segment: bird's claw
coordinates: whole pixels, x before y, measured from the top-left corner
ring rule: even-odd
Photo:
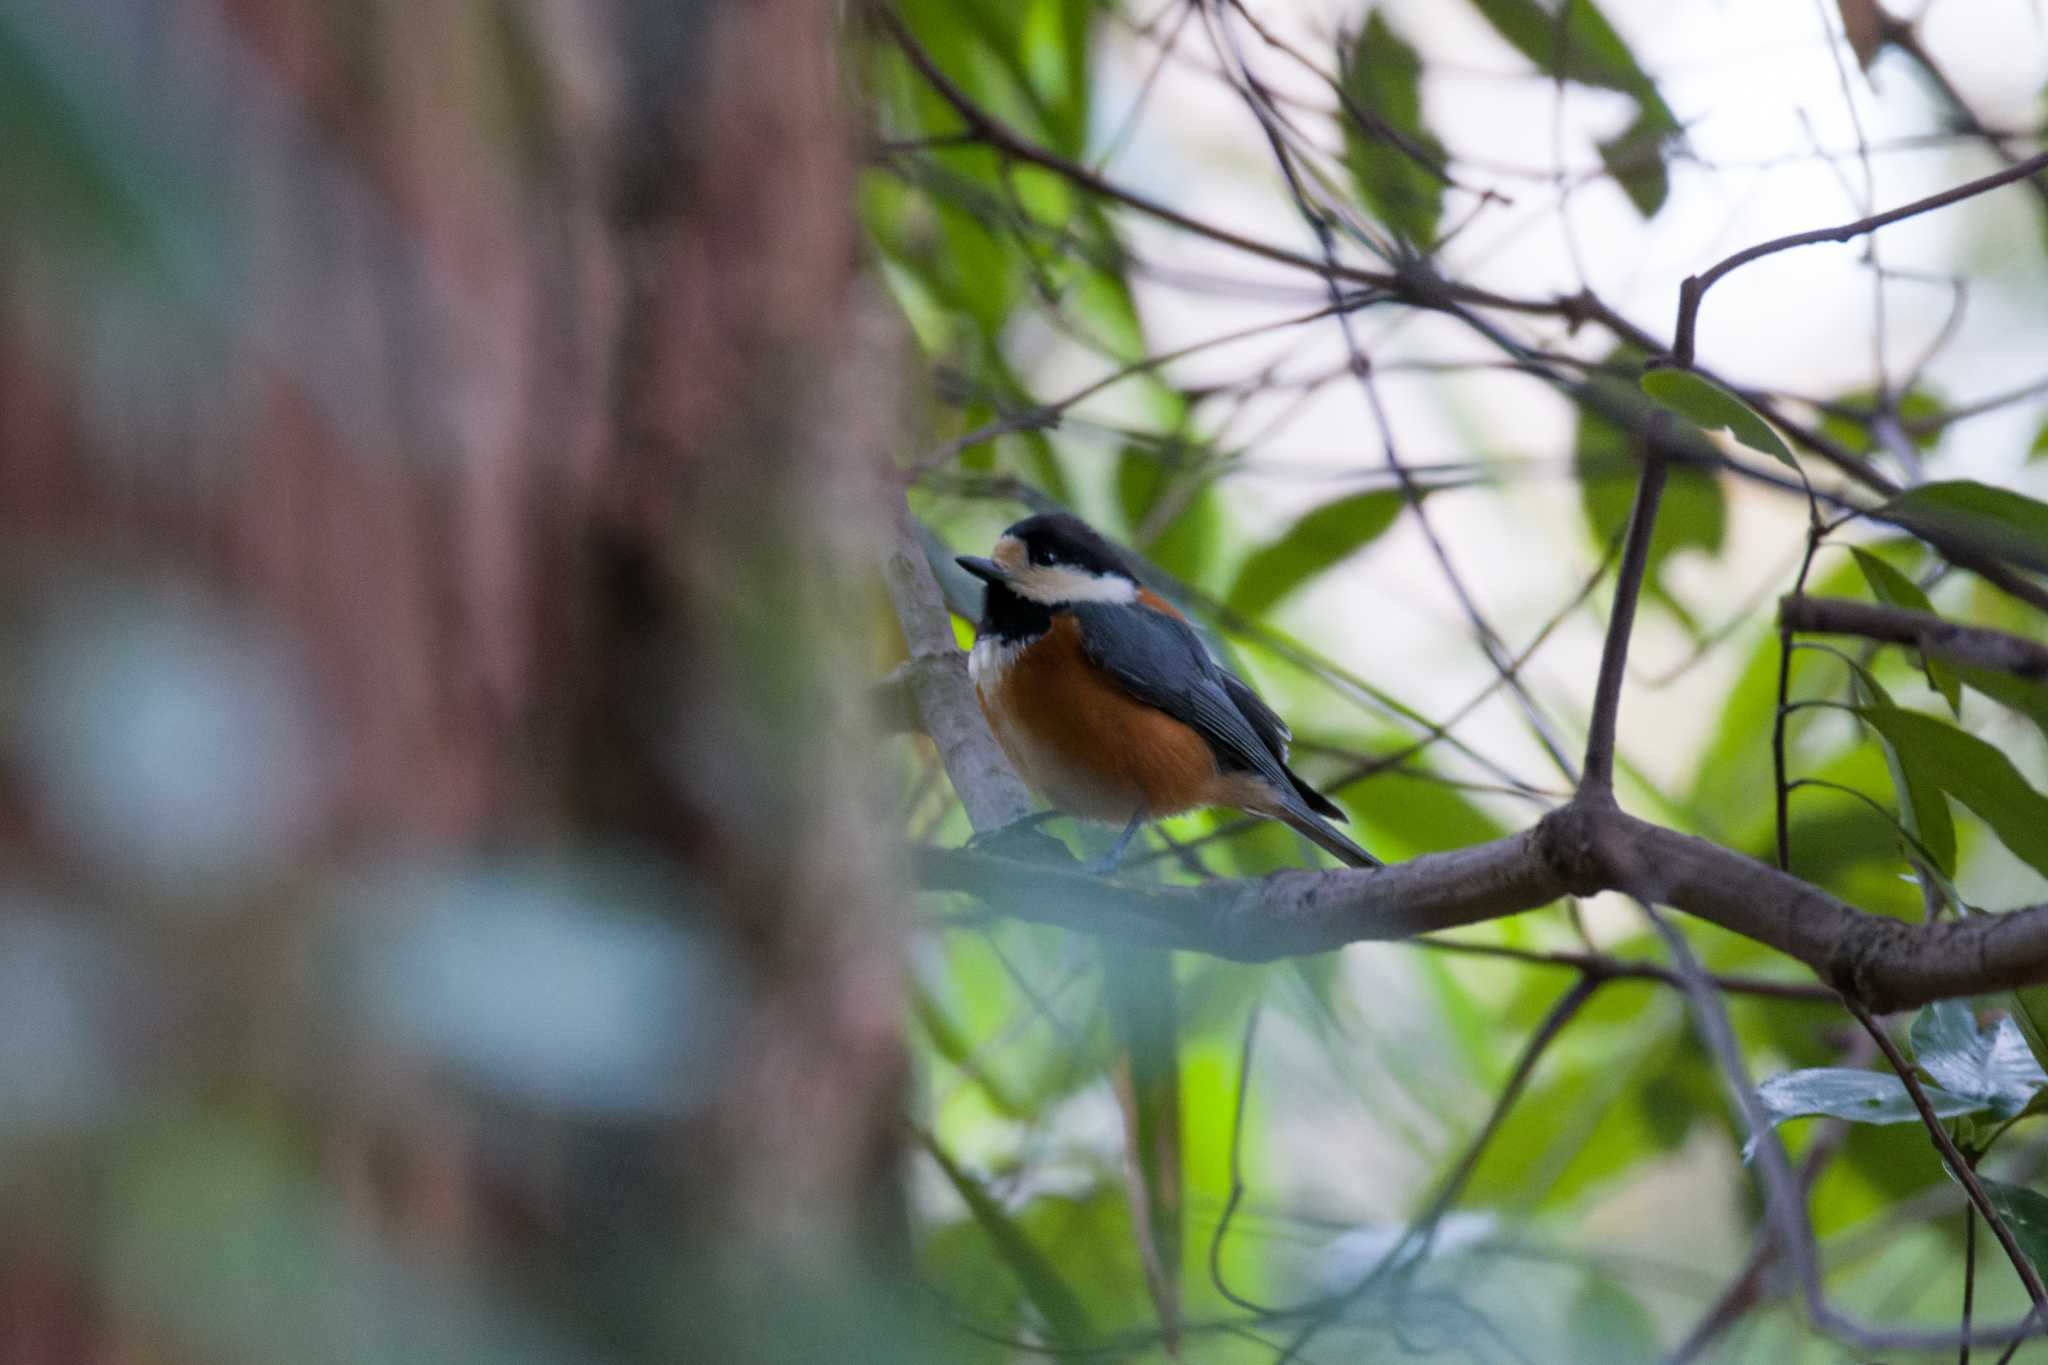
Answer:
[[[1039,862],[1072,861],[1072,854],[1063,843],[1042,831],[1041,826],[1058,812],[1042,811],[1024,816],[995,828],[976,833],[967,841],[967,847],[973,851],[1021,860]]]

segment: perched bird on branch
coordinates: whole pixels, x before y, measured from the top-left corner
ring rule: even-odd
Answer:
[[[1121,552],[1077,517],[1046,513],[1014,523],[999,537],[989,558],[961,556],[958,563],[989,585],[969,668],[983,712],[1006,754],[1029,786],[1059,812],[1124,824],[1122,835],[1097,869],[1112,870],[1143,823],[1207,806],[1228,806],[1285,823],[1350,866],[1378,866],[1380,862],[1331,825],[1345,814],[1287,766],[1289,727],[1247,684],[1217,664],[1180,611],[1141,583]]]

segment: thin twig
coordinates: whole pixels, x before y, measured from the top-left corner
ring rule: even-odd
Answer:
[[[1669,418],[1661,414],[1653,420],[1643,466],[1629,520],[1610,618],[1598,673],[1580,789],[1583,797],[1612,799],[1617,719],[1631,633],[1647,568],[1659,505],[1668,474],[1662,442],[1656,438],[1660,426],[1668,426]]]
[[[1706,291],[1732,271],[1758,259],[1801,246],[1831,242],[1844,242],[1890,225],[1961,202],[2048,169],[2048,151],[2019,162],[2004,169],[1898,207],[1835,226],[1775,238],[1735,253],[1682,282],[1675,337],[1672,354],[1681,365],[1692,363],[1698,312]]]
[[[2020,635],[1992,629],[1962,625],[1925,612],[1842,599],[1808,597],[1796,593],[1780,600],[1779,619],[1785,630],[1851,636],[1908,646],[1930,655],[2034,681],[2048,681],[2048,646]]]

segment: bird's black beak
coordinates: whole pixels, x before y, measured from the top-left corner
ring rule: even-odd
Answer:
[[[1003,584],[1006,580],[1007,576],[1002,568],[994,561],[985,557],[967,556],[958,556],[955,561],[969,573],[991,584]]]

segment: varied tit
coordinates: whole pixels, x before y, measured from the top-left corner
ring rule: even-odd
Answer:
[[[984,715],[1015,768],[1041,798],[1062,812],[1126,825],[1116,847],[1099,865],[1112,868],[1142,823],[1201,807],[1228,806],[1285,823],[1350,866],[1379,866],[1379,862],[1328,823],[1346,815],[1287,767],[1290,729],[1245,683],[1218,665],[1180,612],[1141,583],[1121,553],[1087,525],[1071,515],[1045,514],[1019,521],[1002,533],[989,558],[962,556],[957,562],[989,585],[969,668]]]

